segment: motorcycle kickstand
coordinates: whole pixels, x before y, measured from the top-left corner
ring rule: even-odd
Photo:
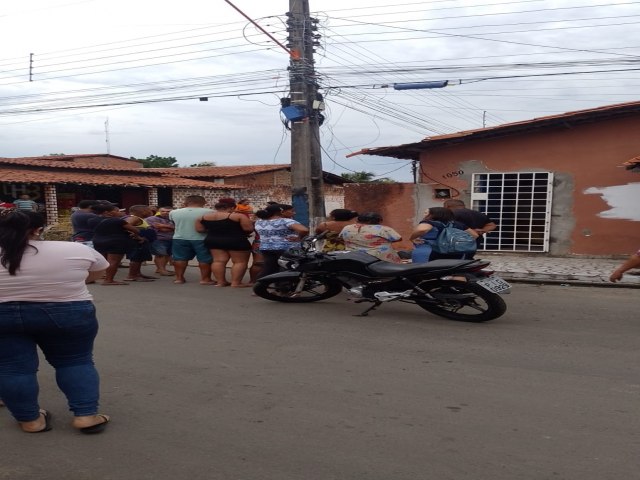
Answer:
[[[369,312],[374,310],[378,308],[382,303],[381,301],[375,301],[375,303],[364,311],[362,313],[353,315],[354,316],[360,317],[364,317],[368,316]]]

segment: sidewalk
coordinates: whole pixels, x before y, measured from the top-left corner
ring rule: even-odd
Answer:
[[[597,258],[582,258],[552,257],[542,254],[538,255],[530,254],[508,254],[479,252],[475,258],[491,261],[491,269],[506,280],[515,282],[548,283],[554,283],[576,285],[589,285],[607,287],[617,287],[640,288],[640,275],[625,274],[620,282],[615,283],[609,282],[609,274],[622,263],[623,259],[618,260]]]

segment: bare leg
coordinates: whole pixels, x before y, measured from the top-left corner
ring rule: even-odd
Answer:
[[[229,285],[226,279],[226,266],[229,260],[230,256],[229,252],[225,250],[215,249],[211,249],[211,252],[214,259],[212,266],[213,277],[217,283],[217,286],[221,287]]]
[[[114,278],[118,270],[120,264],[125,254],[116,254],[108,253],[107,256],[107,261],[109,262],[109,266],[106,270],[105,274],[105,278],[103,284],[107,285],[112,284],[121,284],[124,282],[115,282]]]
[[[263,265],[263,259],[262,255],[258,252],[253,251],[252,254],[253,259],[252,264],[249,270],[250,279],[250,283],[255,283],[258,275],[262,269]]]
[[[129,267],[128,279],[135,279],[141,276],[141,269],[142,263],[133,261],[130,260]]]
[[[216,282],[211,278],[211,263],[199,263],[198,265],[200,272],[201,279],[200,280],[200,284],[205,285],[211,285]],[[176,273],[178,269],[176,264]]]
[[[169,271],[166,269],[169,260],[169,256],[165,255],[155,255],[154,260],[154,262],[156,266],[156,273],[158,273],[162,275],[168,275],[173,273]]]
[[[130,261],[129,272],[128,276],[124,281],[152,281],[158,277],[149,276],[142,274],[141,270],[142,262]]]
[[[174,283],[185,283],[185,279],[184,274],[185,274],[188,262],[186,261],[175,261],[174,259],[174,265],[176,276]]]
[[[231,286],[234,287],[249,286],[242,284],[242,280],[247,270],[249,258],[250,258],[250,251],[229,251],[232,260],[231,275]]]

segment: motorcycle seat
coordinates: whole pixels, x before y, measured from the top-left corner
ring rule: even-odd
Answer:
[[[412,275],[422,273],[428,273],[432,274],[438,272],[450,271],[452,272],[461,267],[475,262],[477,260],[466,260],[440,259],[425,263],[411,264],[399,264],[383,261],[376,262],[367,266],[369,270],[375,275],[380,277],[401,275]]]

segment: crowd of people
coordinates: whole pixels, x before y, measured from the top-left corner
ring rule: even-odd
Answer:
[[[173,276],[176,284],[186,283],[185,274],[189,262],[195,260],[199,269],[199,284],[238,288],[251,286],[258,278],[278,271],[278,259],[283,252],[298,245],[301,239],[309,233],[309,228],[293,219],[295,211],[291,205],[269,202],[265,208],[255,211],[246,199],[221,198],[209,209],[205,197],[195,195],[187,197],[182,208],[136,205],[129,207],[129,212],[107,201],[85,200],[80,202],[71,217],[73,232],[72,240],[92,247],[104,256],[109,263],[101,285],[126,285],[132,282],[150,282],[162,276]],[[442,258],[457,259],[472,259],[474,252],[442,254],[433,248],[436,240],[446,226],[450,225],[476,239],[479,248],[482,236],[496,229],[497,224],[485,214],[468,208],[459,199],[449,199],[440,207],[430,207],[408,237],[413,246],[409,251],[397,248],[403,236],[392,228],[383,224],[383,217],[375,212],[359,213],[349,209],[336,209],[330,212],[328,219],[315,228],[315,234],[324,233],[323,252],[347,250],[362,251],[386,261],[397,263],[403,262],[422,263]],[[611,275],[611,281],[617,281],[626,270],[636,267],[637,253]],[[115,277],[125,257],[129,262],[128,275],[121,281]],[[141,270],[142,264],[152,261],[155,265],[155,275],[144,275]],[[248,271],[249,281],[243,283]],[[227,277],[228,263],[232,265]]]
[[[73,230],[72,241],[40,241],[45,225],[44,216],[25,198],[13,205],[0,207],[0,406],[5,405],[25,433],[39,433],[51,430],[53,414],[38,404],[38,346],[55,370],[57,384],[67,399],[69,410],[73,413],[72,426],[84,434],[102,433],[111,419],[99,411],[99,376],[93,361],[93,343],[98,330],[95,308],[86,284],[99,281],[106,286],[127,285],[131,282],[151,282],[163,276],[174,277],[173,283],[183,284],[188,263],[195,259],[198,265],[200,284],[234,288],[247,287],[260,278],[278,271],[278,258],[288,249],[297,247],[310,229],[294,219],[295,211],[291,205],[270,202],[265,208],[255,211],[246,199],[220,198],[212,208],[207,208],[204,196],[188,196],[182,208],[133,205],[126,211],[109,201],[81,200],[71,217]],[[406,261],[396,247],[403,237],[392,228],[383,224],[383,217],[375,212],[360,213],[347,209],[336,209],[314,231],[324,237],[323,251],[357,250],[394,263]],[[474,258],[472,253],[444,255],[433,247],[443,228],[455,228],[478,240],[498,225],[483,213],[468,209],[460,200],[449,200],[441,207],[430,208],[409,236],[414,246],[409,254],[413,262],[422,263],[441,258]],[[630,257],[611,274],[610,280],[615,283],[630,269],[640,267],[640,251]],[[117,281],[116,275],[125,257],[129,260],[127,277]],[[155,275],[144,275],[141,266],[153,260]],[[249,283],[243,283],[248,271]],[[227,264],[232,265],[227,278]]]
[[[177,209],[167,206],[156,208],[145,205],[130,206],[127,213],[116,205],[103,201],[82,200],[71,217],[73,230],[72,241],[90,246],[103,255],[109,264],[101,284],[108,286],[127,285],[131,282],[151,282],[162,276],[173,276],[176,284],[186,283],[185,275],[189,262],[195,260],[198,264],[200,285],[239,288],[251,286],[257,278],[278,271],[277,259],[284,251],[299,243],[301,239],[309,233],[309,229],[292,218],[295,213],[292,206],[272,202],[263,209],[254,212],[247,199],[221,198],[209,209],[205,197],[194,195],[186,198],[183,206]],[[121,280],[114,278],[125,257],[129,263],[128,276]],[[155,265],[155,275],[144,275],[141,270],[143,263],[152,261]],[[231,266],[229,276],[226,269],[230,261]],[[243,282],[248,271],[249,281]]]

